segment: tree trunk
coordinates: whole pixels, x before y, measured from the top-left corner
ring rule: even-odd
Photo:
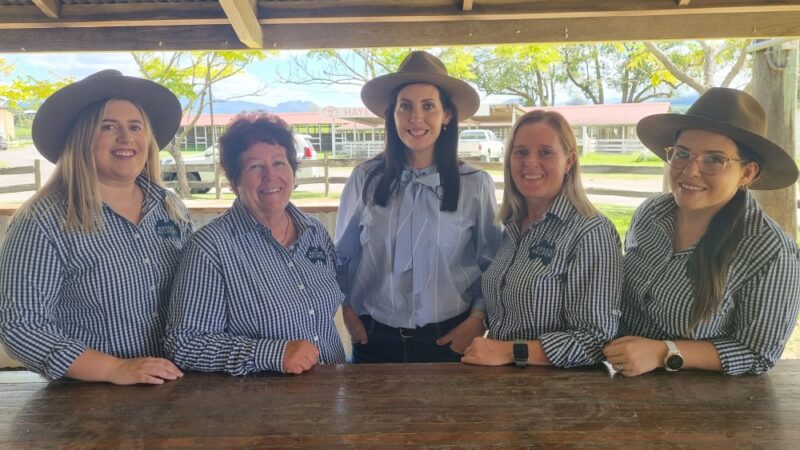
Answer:
[[[753,95],[765,108],[768,124],[768,137],[783,148],[794,158],[795,152],[795,141],[794,130],[797,101],[798,50],[796,44],[791,50],[781,51],[781,45],[772,48],[772,55],[766,50],[756,51],[753,63]],[[777,222],[792,238],[796,240],[797,226],[797,182],[791,186],[783,189],[771,191],[754,191],[756,199],[765,212]],[[785,69],[779,71],[771,68],[768,58],[772,58],[774,64]]]

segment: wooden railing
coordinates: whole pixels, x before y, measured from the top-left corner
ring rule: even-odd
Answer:
[[[363,162],[365,159],[338,159],[328,158],[326,154],[323,159],[298,161],[298,169],[311,168],[323,168],[321,176],[299,178],[295,179],[295,185],[324,184],[324,195],[329,196],[331,184],[345,184],[349,177],[345,176],[330,176],[331,168],[352,168]],[[214,189],[216,194],[216,198],[220,198],[222,189],[230,186],[220,167],[209,164],[186,164],[187,173],[192,172],[211,174],[213,181],[189,181],[189,188]],[[580,170],[585,174],[617,174],[664,175],[664,167],[651,166],[583,165]],[[621,190],[589,187],[585,189],[587,194],[625,197],[634,198],[646,198],[664,192],[657,191]],[[503,163],[495,162],[488,162],[468,161],[470,165],[478,169],[503,172]],[[175,165],[162,165],[162,172],[175,172]],[[177,187],[177,181],[167,181],[166,186],[173,188]],[[499,180],[495,184],[497,189],[504,189],[504,182]],[[800,199],[796,205],[800,210]],[[0,188],[0,193],[13,191],[5,191]]]
[[[29,183],[12,185],[8,185],[0,181],[0,194],[13,193],[31,191],[36,191],[40,189],[42,183],[41,166],[41,162],[39,159],[35,159],[32,166],[23,166],[4,168],[0,168],[0,176],[5,175],[33,174],[33,183]]]

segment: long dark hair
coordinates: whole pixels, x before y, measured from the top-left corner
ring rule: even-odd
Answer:
[[[700,240],[688,263],[688,269],[692,282],[694,299],[688,332],[693,331],[699,323],[711,317],[720,307],[726,286],[729,266],[735,254],[736,247],[744,232],[744,220],[746,208],[746,188],[741,187],[728,203],[713,216],[706,231]],[[758,162],[750,151],[737,142],[736,146],[743,164],[750,162]]]
[[[367,176],[363,194],[363,198],[365,202],[371,201],[382,207],[386,207],[391,196],[399,191],[402,171],[407,161],[406,148],[397,131],[394,113],[399,91],[408,84],[397,87],[391,94],[391,101],[385,112],[385,144],[384,151],[373,159],[380,162]],[[452,118],[449,124],[442,129],[434,145],[434,161],[437,166],[443,191],[440,211],[453,211],[457,209],[460,192],[459,163],[457,152],[458,142],[458,112],[456,106],[446,91],[436,86],[444,110],[450,112]],[[377,178],[377,183],[372,199],[368,195],[370,183]]]

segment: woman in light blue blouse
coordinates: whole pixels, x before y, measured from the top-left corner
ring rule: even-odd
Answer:
[[[489,175],[460,162],[457,155],[458,123],[474,114],[479,104],[478,94],[468,84],[449,76],[442,62],[426,52],[416,51],[407,56],[396,72],[373,79],[362,88],[363,103],[375,114],[386,119],[386,147],[381,155],[356,167],[344,189],[336,225],[336,244],[341,283],[346,295],[343,315],[352,339],[354,363],[457,361],[469,342],[484,331],[485,308],[480,290],[480,275],[491,262],[502,235],[501,229],[493,223],[496,207],[494,182]]]
[[[192,230],[186,211],[177,196],[160,186],[159,150],[173,139],[182,115],[178,99],[165,87],[144,79],[124,76],[116,70],[104,70],[58,90],[43,103],[33,121],[32,134],[37,150],[57,167],[46,185],[25,204],[13,219],[0,253],[0,338],[10,354],[28,368],[53,380],[64,377],[121,384],[147,383],[157,384],[183,376],[179,369],[164,357],[162,344],[163,312],[182,247]]]
[[[605,347],[605,356],[624,376],[635,376],[660,368],[673,372],[683,368],[719,371],[730,375],[764,373],[776,363],[795,325],[800,307],[800,248],[758,205],[748,189],[777,189],[795,185],[799,170],[789,154],[766,137],[766,115],[760,104],[748,94],[734,89],[713,88],[706,92],[684,114],[659,114],[641,119],[636,129],[643,144],[669,164],[670,193],[649,199],[636,210],[625,240],[624,280],[620,337]]]

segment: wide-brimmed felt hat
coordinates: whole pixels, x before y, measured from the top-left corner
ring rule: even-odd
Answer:
[[[125,76],[116,70],[108,69],[93,74],[79,81],[66,86],[49,96],[37,111],[32,126],[32,137],[36,148],[46,159],[55,163],[62,153],[68,137],[79,114],[88,106],[114,98],[130,100],[142,108],[148,117],[156,140],[162,149],[174,138],[182,117],[182,108],[177,98],[171,91],[157,83],[141,78]]]
[[[727,88],[712,88],[707,91],[687,110],[686,114],[659,114],[648,116],[640,120],[637,125],[637,135],[645,146],[666,162],[666,147],[674,145],[679,131],[686,129],[695,129],[707,131],[726,136],[743,146],[756,157],[760,167],[759,176],[749,188],[766,190],[779,189],[793,184],[798,179],[798,169],[794,160],[778,145],[767,138],[767,126],[766,113],[758,101],[743,91]]]
[[[388,106],[393,99],[389,98],[391,94],[398,86],[415,83],[427,83],[435,85],[447,92],[458,110],[458,120],[462,121],[474,115],[480,105],[480,99],[477,91],[464,81],[449,76],[444,64],[436,57],[424,51],[413,51],[402,62],[396,72],[376,77],[365,84],[361,91],[362,101],[369,110],[380,117],[384,117]]]

